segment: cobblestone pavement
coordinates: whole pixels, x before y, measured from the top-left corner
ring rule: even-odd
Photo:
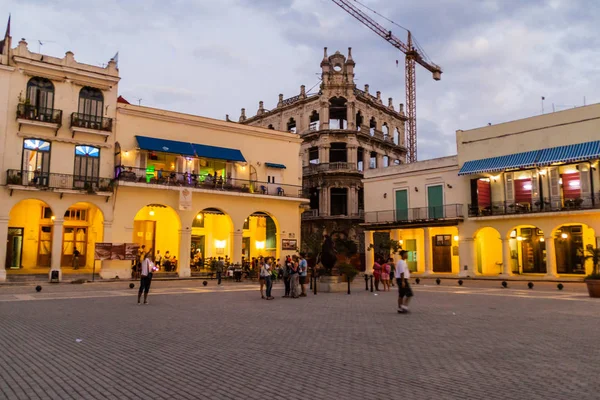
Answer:
[[[396,314],[396,293],[369,293],[358,283],[351,294],[320,294],[297,299],[281,299],[281,284],[275,285],[275,301],[262,301],[254,284],[201,285],[201,281],[153,282],[149,306],[136,306],[135,291],[127,288],[129,282],[82,285],[46,285],[40,294],[30,286],[0,288],[0,398],[17,399],[453,399],[599,399],[600,301],[588,298],[581,284],[567,284],[565,291],[557,291],[554,284],[538,284],[530,291],[524,283],[501,289],[499,283],[466,283],[462,288],[449,281],[437,286],[426,280],[414,286],[415,296],[411,315]]]

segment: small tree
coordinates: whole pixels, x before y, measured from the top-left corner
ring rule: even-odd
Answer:
[[[375,252],[375,258],[384,258],[385,256],[387,262],[387,257],[391,254],[397,254],[401,249],[402,251],[402,246],[399,241],[392,239],[386,239],[375,244],[370,244],[366,250]]]
[[[314,231],[307,234],[302,235],[300,250],[306,254],[306,258],[310,265],[313,267],[320,252],[323,240],[324,228],[321,227]]]
[[[593,265],[592,274],[588,275],[587,279],[600,279],[600,249],[589,246],[586,250],[587,255],[584,255],[584,260],[591,260]]]

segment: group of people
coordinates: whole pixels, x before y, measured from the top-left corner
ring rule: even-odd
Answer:
[[[393,279],[394,279],[395,264],[392,258],[388,258],[386,263],[383,258],[378,258],[375,262],[373,266],[373,275],[375,286],[375,290],[379,291],[380,283],[382,286],[382,291],[391,291],[390,287],[394,285]]]
[[[299,255],[287,256],[282,264],[278,258],[276,263],[272,257],[257,261],[261,264],[259,277],[261,298],[268,300],[273,300],[272,291],[273,279],[282,278],[285,286],[285,292],[282,298],[293,298],[306,297],[306,284],[308,272],[308,265],[303,252]],[[266,287],[266,293],[263,291]]]
[[[164,255],[160,255],[160,250],[157,250],[156,255],[151,254],[152,251],[146,251],[146,246],[142,245],[138,250],[137,257],[132,263],[132,279],[136,279],[140,278],[141,274],[142,264],[144,260],[149,253],[153,260],[153,265],[156,271],[160,271],[162,267],[162,269],[167,272],[176,272],[178,262],[176,256],[171,256],[169,251],[166,251]]]

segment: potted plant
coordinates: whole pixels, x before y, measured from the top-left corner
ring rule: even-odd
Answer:
[[[600,298],[600,248],[593,248],[591,245],[586,248],[586,254],[583,259],[592,261],[592,273],[585,278],[586,283],[588,291],[590,297]]]
[[[352,282],[359,272],[352,264],[345,262],[343,262],[337,266],[340,273],[344,276],[346,281]]]

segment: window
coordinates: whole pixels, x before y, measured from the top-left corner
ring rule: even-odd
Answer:
[[[374,169],[378,167],[377,164],[377,153],[375,152],[371,152],[370,155],[369,167],[370,169]]]
[[[386,154],[386,156],[383,156],[383,167],[388,167],[390,165],[389,162],[389,158]]]
[[[81,89],[79,96],[79,104],[78,111],[80,119],[88,120],[94,122],[101,122],[103,111],[103,97],[102,92],[98,89],[89,87],[85,87]]]
[[[268,129],[274,130],[275,129],[273,125],[271,124],[269,124],[268,127]]]
[[[377,128],[377,124],[375,119],[376,118],[372,117],[369,124],[370,131],[370,135],[373,136],[374,136],[375,132]]]
[[[50,155],[51,142],[35,139],[25,139],[23,143],[22,173],[24,181],[24,184],[31,184],[45,186],[48,184],[49,177]]]
[[[52,217],[52,211],[50,207],[43,206],[42,209],[42,214],[41,218],[44,219],[51,219]]]
[[[319,164],[319,151],[318,147],[311,147],[309,150],[309,164]]]
[[[309,130],[314,131],[319,130],[320,122],[320,118],[319,113],[315,110],[313,110],[309,118]]]
[[[99,157],[100,151],[98,148],[90,146],[75,146],[75,165],[74,169],[75,181],[83,181],[85,182],[97,180],[99,176]]]
[[[385,137],[387,137],[389,134],[389,129],[387,123],[383,123],[382,128],[382,132]]]
[[[332,97],[329,103],[330,125],[330,129],[347,129],[347,100],[342,97]]]
[[[277,232],[275,223],[273,219],[269,216],[267,216],[266,219],[266,249],[276,249],[277,245]]]
[[[65,212],[64,217],[65,221],[87,221],[87,209],[82,209],[70,208]]]
[[[331,196],[330,194],[331,204],[331,215],[347,215],[347,196],[348,188],[331,188],[330,190]]]
[[[363,172],[364,170],[364,149],[360,147],[357,150],[357,167],[358,171]]]
[[[329,160],[331,163],[336,162],[347,162],[347,154],[346,143],[331,143],[331,146],[329,152]]]
[[[249,217],[245,219],[243,227],[243,230],[248,230],[249,228]]]
[[[269,174],[268,179],[268,183],[274,183],[272,184],[276,183],[275,176],[270,176]]]
[[[205,218],[204,213],[198,213],[194,219],[192,225],[193,228],[204,228],[204,224]]]
[[[54,105],[54,85],[46,78],[35,77],[30,79],[27,85],[27,94],[26,98],[30,105],[41,111],[52,110]]]
[[[362,123],[363,125],[364,120],[362,115],[361,112],[358,112],[356,115],[356,126],[358,131],[360,131],[361,127]]]
[[[294,118],[290,118],[290,119],[287,124],[287,128],[288,132],[292,133],[296,133],[296,120],[295,122]]]
[[[437,235],[436,234],[435,239],[436,246],[451,246],[451,235]]]

